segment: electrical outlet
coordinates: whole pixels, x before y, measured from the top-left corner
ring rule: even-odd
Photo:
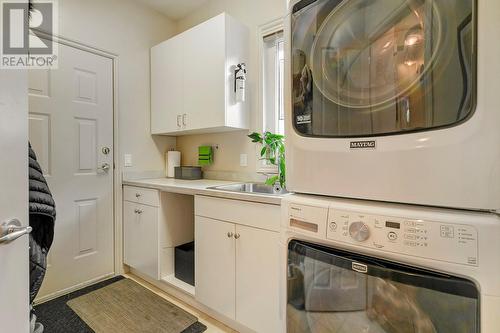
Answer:
[[[127,167],[131,167],[133,166],[132,159],[132,155],[130,154],[125,154],[124,157],[124,166]]]
[[[248,155],[246,154],[240,154],[240,166],[243,167],[247,167],[248,165]]]

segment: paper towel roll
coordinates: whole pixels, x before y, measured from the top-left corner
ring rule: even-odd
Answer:
[[[176,177],[175,176],[175,167],[179,167],[181,162],[181,153],[177,151],[169,151],[167,154],[167,177],[172,178]]]

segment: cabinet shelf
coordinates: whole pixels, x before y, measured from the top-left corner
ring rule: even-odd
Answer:
[[[176,278],[174,274],[170,274],[170,275],[164,277],[160,280],[179,289],[184,292],[188,293],[194,297],[195,295],[195,287],[180,280]]]

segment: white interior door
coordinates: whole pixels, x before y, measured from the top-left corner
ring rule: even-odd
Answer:
[[[57,214],[55,229],[54,242],[48,257],[48,271],[38,298],[51,297],[113,274],[114,269],[113,222],[113,67],[111,59],[64,45],[59,45],[59,68],[55,70],[31,70],[29,74],[29,137],[43,170],[55,199]],[[102,168],[109,165],[109,169]]]
[[[2,189],[0,193],[0,224],[12,219],[18,219],[24,227],[28,224],[28,192],[27,109],[27,76],[25,71],[19,70],[0,70],[0,155],[0,185]],[[29,278],[28,255],[28,237],[24,235],[11,242],[7,243],[0,239],[0,331],[16,333],[20,332],[29,333]]]

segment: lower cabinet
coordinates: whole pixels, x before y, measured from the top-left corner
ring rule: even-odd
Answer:
[[[236,320],[245,326],[250,328],[257,332],[279,332],[278,320],[279,300],[279,233],[244,226],[236,225],[236,235],[240,237],[236,241]]]
[[[235,318],[235,243],[234,235],[235,231],[235,225],[233,224],[201,217],[196,217],[195,222],[195,283],[196,289],[195,296],[198,301],[224,315],[230,318]]]
[[[123,235],[124,263],[141,273],[156,280],[167,280],[174,276],[174,247],[193,241],[194,235],[194,197],[190,195],[162,192],[152,189],[124,186],[123,217]]]
[[[124,262],[128,265],[149,276],[155,279],[159,279],[159,257],[158,208],[142,204],[125,201],[123,206],[124,212],[123,218],[124,224]]]
[[[234,320],[254,331],[261,333],[274,333],[280,331],[279,320],[279,232],[266,230],[251,226],[243,225],[197,215],[195,221],[196,292],[195,296],[198,301],[229,318]],[[212,212],[219,212],[213,201],[209,202],[213,208]],[[278,212],[280,207],[275,206]],[[280,223],[278,218],[275,223]],[[235,201],[236,206],[240,202]]]
[[[198,302],[258,333],[271,333],[280,332],[279,302],[279,241],[280,207],[275,205],[255,203],[227,199],[198,196],[193,200],[192,196],[161,192],[154,190],[125,186],[123,207],[124,249],[124,263],[138,271],[156,280],[171,281],[174,273],[173,264],[173,249],[179,245],[195,240],[195,297]]]

